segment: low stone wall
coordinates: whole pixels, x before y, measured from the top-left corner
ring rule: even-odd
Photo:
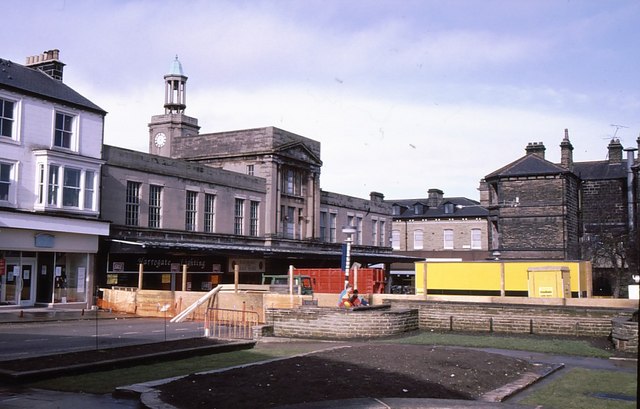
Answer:
[[[485,332],[518,333],[549,335],[591,336],[610,336],[612,329],[612,319],[620,317],[627,317],[631,316],[631,311],[623,309],[587,308],[559,306],[470,303],[388,300],[389,304],[397,308],[417,308],[419,312],[419,328],[425,330],[434,329],[439,330]]]
[[[612,340],[616,349],[627,352],[638,353],[638,322],[622,318],[616,318],[612,320]]]
[[[371,309],[360,309],[356,310],[333,308],[323,308],[307,306],[293,309],[266,309],[266,322],[273,327],[273,335],[277,337],[287,337],[333,339],[375,338],[395,335],[418,329],[418,310],[409,308]]]

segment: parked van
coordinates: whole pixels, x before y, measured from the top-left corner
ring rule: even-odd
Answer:
[[[270,291],[280,293],[289,293],[289,275],[270,275],[262,274],[262,285],[270,285]],[[313,295],[313,290],[310,276],[294,275],[294,288],[293,290],[294,294],[309,295]]]

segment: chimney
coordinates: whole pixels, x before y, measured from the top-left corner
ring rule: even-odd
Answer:
[[[384,201],[384,195],[381,193],[372,191],[371,193],[370,191],[370,201],[380,203]]]
[[[569,139],[568,129],[564,129],[564,138],[560,144],[561,150],[561,166],[567,169],[571,170],[573,166],[573,157],[572,155],[573,147]]]
[[[532,154],[537,155],[543,159],[545,158],[545,151],[546,149],[543,143],[544,142],[531,142],[527,145],[526,150],[526,154],[528,155]]]
[[[623,155],[623,147],[618,139],[614,137],[611,141],[608,146],[609,163],[612,164],[622,163]]]
[[[431,208],[437,208],[443,201],[443,191],[438,189],[429,189],[428,192],[428,206]]]
[[[480,180],[478,189],[479,191],[480,202],[481,206],[485,206],[485,207],[489,206],[489,188],[488,184],[484,178]]]
[[[33,56],[27,57],[25,65],[30,68],[39,69],[51,77],[62,82],[63,76],[63,68],[65,64],[59,61],[59,49],[54,49],[52,50],[44,51],[42,54]]]

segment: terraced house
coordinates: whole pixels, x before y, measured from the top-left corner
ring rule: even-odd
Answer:
[[[100,177],[102,165],[102,148],[105,111],[62,82],[64,65],[59,59],[59,50],[52,50],[28,58],[25,65],[0,58],[0,305],[19,306],[74,304],[81,306],[91,305],[94,286],[99,238],[109,236],[109,224],[100,219]]]

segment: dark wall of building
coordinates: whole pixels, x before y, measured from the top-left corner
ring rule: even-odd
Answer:
[[[502,197],[517,197],[517,202],[512,199],[509,203],[501,202],[491,208],[492,215],[499,220],[498,230],[501,246],[499,250],[504,258],[515,258],[534,259],[538,258],[559,259],[579,259],[578,230],[578,184],[575,178],[565,175],[518,178],[505,178],[498,182],[498,195]]]
[[[607,230],[620,228],[623,232],[628,221],[626,180],[622,179],[605,179],[603,180],[588,180],[582,182],[582,217],[585,233],[598,233],[604,225]]]

